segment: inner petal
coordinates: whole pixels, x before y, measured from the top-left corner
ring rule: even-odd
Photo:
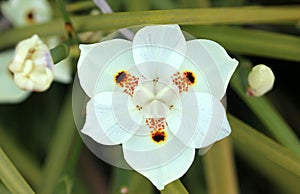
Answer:
[[[152,81],[145,81],[136,88],[134,92],[133,99],[134,103],[139,106],[144,106],[151,102],[155,97],[154,85]]]
[[[151,117],[155,118],[159,118],[166,117],[168,113],[169,109],[165,104],[157,100],[155,100],[151,102],[148,107],[148,114],[152,116]]]
[[[170,109],[172,105],[173,107],[174,105],[174,103],[179,100],[179,91],[177,87],[173,85],[165,83],[166,82],[158,82],[156,85],[156,100],[160,101],[169,106]]]

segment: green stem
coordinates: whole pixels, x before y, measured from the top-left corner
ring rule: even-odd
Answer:
[[[300,6],[293,6],[291,7],[238,7],[216,8],[183,9],[177,10],[157,10],[133,12],[125,12],[94,16],[79,16],[71,18],[75,27],[78,32],[119,29],[137,25],[158,24],[173,24],[175,23],[183,25],[194,24],[192,25],[201,24],[248,24],[271,23],[281,23],[287,21],[296,21],[300,19]],[[37,33],[42,36],[53,35],[64,35],[64,30],[60,27],[63,22],[60,18],[49,22],[45,24],[33,25],[29,27],[7,30],[1,33],[1,40],[0,49],[10,46],[21,40],[30,36],[35,33]]]
[[[165,186],[164,190],[160,190],[161,194],[188,194],[188,192],[185,188],[183,184],[182,184],[180,180],[177,179],[166,186]]]
[[[3,151],[1,147],[0,148],[0,179],[9,190],[12,193],[32,194],[34,193],[33,191],[12,163]]]
[[[92,1],[83,1],[79,2],[75,2],[67,5],[66,7],[67,11],[72,12],[79,11],[83,10],[88,9],[96,8],[95,3]]]
[[[14,163],[19,170],[23,175],[33,186],[35,188],[37,187],[41,178],[41,170],[38,163],[31,157],[30,153],[29,153],[20,146],[19,146],[17,141],[2,129],[0,129],[0,147],[2,147]]]
[[[208,189],[210,194],[224,194],[222,193],[238,194],[237,179],[234,164],[233,153],[231,143],[229,137],[221,141],[216,143],[203,157],[206,177],[208,184]]]
[[[58,180],[63,170],[63,169],[67,162],[68,155],[72,146],[73,138],[76,132],[76,128],[73,120],[72,107],[72,96],[70,91],[68,95],[67,95],[65,103],[60,113],[59,119],[57,123],[58,124],[50,147],[49,153],[46,159],[45,165],[43,170],[43,176],[47,178],[41,183],[39,188],[38,193],[43,194],[51,194],[54,190],[58,182]]]
[[[68,40],[58,45],[52,49],[50,50],[52,59],[53,59],[54,64],[55,64],[66,58],[69,54],[70,49],[70,45],[71,45],[73,41],[70,39],[68,39]]]
[[[247,96],[242,84],[241,78],[244,78],[239,75],[244,67],[244,64],[247,67],[248,62],[242,61],[239,68],[232,78],[230,82],[231,86],[234,90],[250,108],[255,114],[262,122],[267,128],[272,135],[283,145],[297,153],[300,154],[300,143],[297,136],[289,126],[280,115],[271,103],[264,97],[259,97],[259,98]]]
[[[68,38],[74,41],[74,43],[78,44],[79,42],[79,40],[74,29],[72,22],[70,18],[69,14],[66,9],[66,6],[63,0],[56,0],[56,2],[60,10],[64,20],[65,24],[65,29],[68,35]]]

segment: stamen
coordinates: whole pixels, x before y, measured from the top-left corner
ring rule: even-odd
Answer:
[[[123,88],[124,88],[123,92],[131,96],[131,97],[133,96],[135,87],[138,85],[139,78],[134,76],[130,74],[124,70],[120,70],[122,71],[117,72],[114,77],[114,80],[117,85]]]
[[[142,106],[136,105],[136,108],[139,110],[143,109],[142,108]]]

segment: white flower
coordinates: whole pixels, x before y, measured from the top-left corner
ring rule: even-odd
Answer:
[[[46,22],[50,20],[52,16],[52,11],[50,6],[47,0],[8,0],[10,1],[2,2],[1,5],[1,10],[3,14],[13,25],[18,27],[23,26],[30,24],[41,23]]]
[[[9,65],[9,69],[14,75],[14,80],[17,86],[24,90],[35,91],[39,91],[39,92],[47,90],[50,86],[54,78],[53,73],[53,62],[51,56],[50,51],[46,45],[41,41],[37,35],[34,35],[30,38],[26,39],[22,41],[17,45],[14,57],[12,61]]]
[[[14,50],[9,50],[0,53],[0,102],[11,103],[21,102],[29,96],[30,92],[28,91],[21,90],[21,89],[17,87],[13,80],[13,76],[9,70],[8,69],[8,65],[14,55]]]
[[[274,84],[275,78],[275,77],[271,69],[265,65],[261,64],[260,64],[253,67],[248,76],[248,82],[250,87],[249,87],[248,91],[247,91],[250,96],[261,96],[263,95],[272,89]]]
[[[116,39],[90,45],[80,45],[81,55],[78,64],[78,74],[80,83],[87,95],[91,98],[86,107],[86,120],[81,132],[87,135],[100,144],[109,145],[122,144],[123,153],[126,161],[131,167],[148,178],[160,191],[167,184],[181,177],[188,169],[194,160],[195,148],[206,148],[215,142],[229,135],[231,130],[227,120],[225,110],[219,100],[224,96],[230,78],[238,64],[236,60],[229,57],[225,50],[218,44],[212,41],[201,39],[186,41],[178,25],[146,26],[137,32],[132,42],[120,39]]]

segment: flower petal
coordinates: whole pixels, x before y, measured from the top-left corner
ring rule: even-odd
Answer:
[[[55,65],[53,71],[54,69],[54,80],[59,82],[62,83],[68,84],[69,83],[72,81],[72,77],[71,72],[72,72],[71,65],[71,59],[72,58],[68,57],[67,58],[63,60],[56,64]]]
[[[126,70],[133,66],[134,66],[131,50],[131,42],[125,40],[117,39],[113,39],[115,40],[106,41],[99,43],[88,45],[80,45],[81,54],[78,63],[78,74],[81,86],[89,97],[93,97],[95,93],[102,91],[112,91],[115,86],[114,79],[114,74],[121,70]],[[98,85],[99,81],[102,83]],[[96,86],[98,87],[96,92]]]
[[[149,179],[159,190],[163,189],[165,185],[179,178],[184,175],[189,168],[192,163],[194,159],[195,152],[194,148],[189,147],[184,144],[175,136],[171,132],[167,130],[166,131],[168,135],[166,143],[160,144],[155,143],[150,139],[149,134],[149,130],[144,131],[144,129],[140,129],[139,133],[136,134],[123,144],[123,150],[125,159],[132,168],[140,173]]]
[[[9,50],[0,53],[0,99],[0,103],[17,103],[22,101],[26,99],[30,94],[30,92],[22,90],[14,83],[13,77],[9,71],[8,69],[8,65],[9,63],[12,59],[14,55],[14,50]]]
[[[217,43],[213,41],[202,39],[198,39],[196,40],[192,40],[187,42],[187,51],[186,55],[189,60],[192,60],[187,64],[186,62],[180,69],[190,68],[192,63],[198,70],[198,75],[203,78],[198,81],[200,85],[201,92],[208,92],[213,94],[217,99],[221,99],[224,95],[228,84],[231,77],[234,71],[238,64],[237,60],[233,59],[229,56],[224,48]]]
[[[89,136],[99,143],[107,145],[113,145],[122,143],[131,137],[140,124],[142,119],[139,115],[134,112],[137,112],[133,104],[128,103],[127,96],[122,93],[118,93],[104,92],[98,94],[88,102],[87,106],[87,110],[86,121],[84,126],[82,130],[83,133]],[[125,96],[127,102],[124,102]],[[132,110],[127,110],[130,108]]]
[[[184,55],[186,51],[186,42],[184,37],[178,25],[160,25],[158,26],[148,26],[143,28],[137,32],[133,40],[133,54],[134,60],[139,70],[146,78],[150,78],[163,77],[163,73],[167,73],[166,71],[174,72],[179,68],[182,63],[184,59]]]
[[[176,110],[176,108],[168,118],[167,116],[167,121],[170,129],[180,140],[194,148],[202,148],[206,147],[223,138],[229,135],[231,131],[231,129],[228,123],[225,110],[220,101],[213,96],[207,93],[198,92],[192,93],[190,92],[182,94],[181,98],[182,106],[182,110]],[[195,100],[194,95],[196,98],[197,105],[195,105]],[[177,116],[177,120],[173,118]]]
[[[50,6],[47,0],[29,0],[25,1],[21,0],[12,0],[5,2],[1,3],[1,10],[3,14],[13,25],[18,27],[36,23],[42,23],[46,22],[50,20],[52,16],[52,11]]]

